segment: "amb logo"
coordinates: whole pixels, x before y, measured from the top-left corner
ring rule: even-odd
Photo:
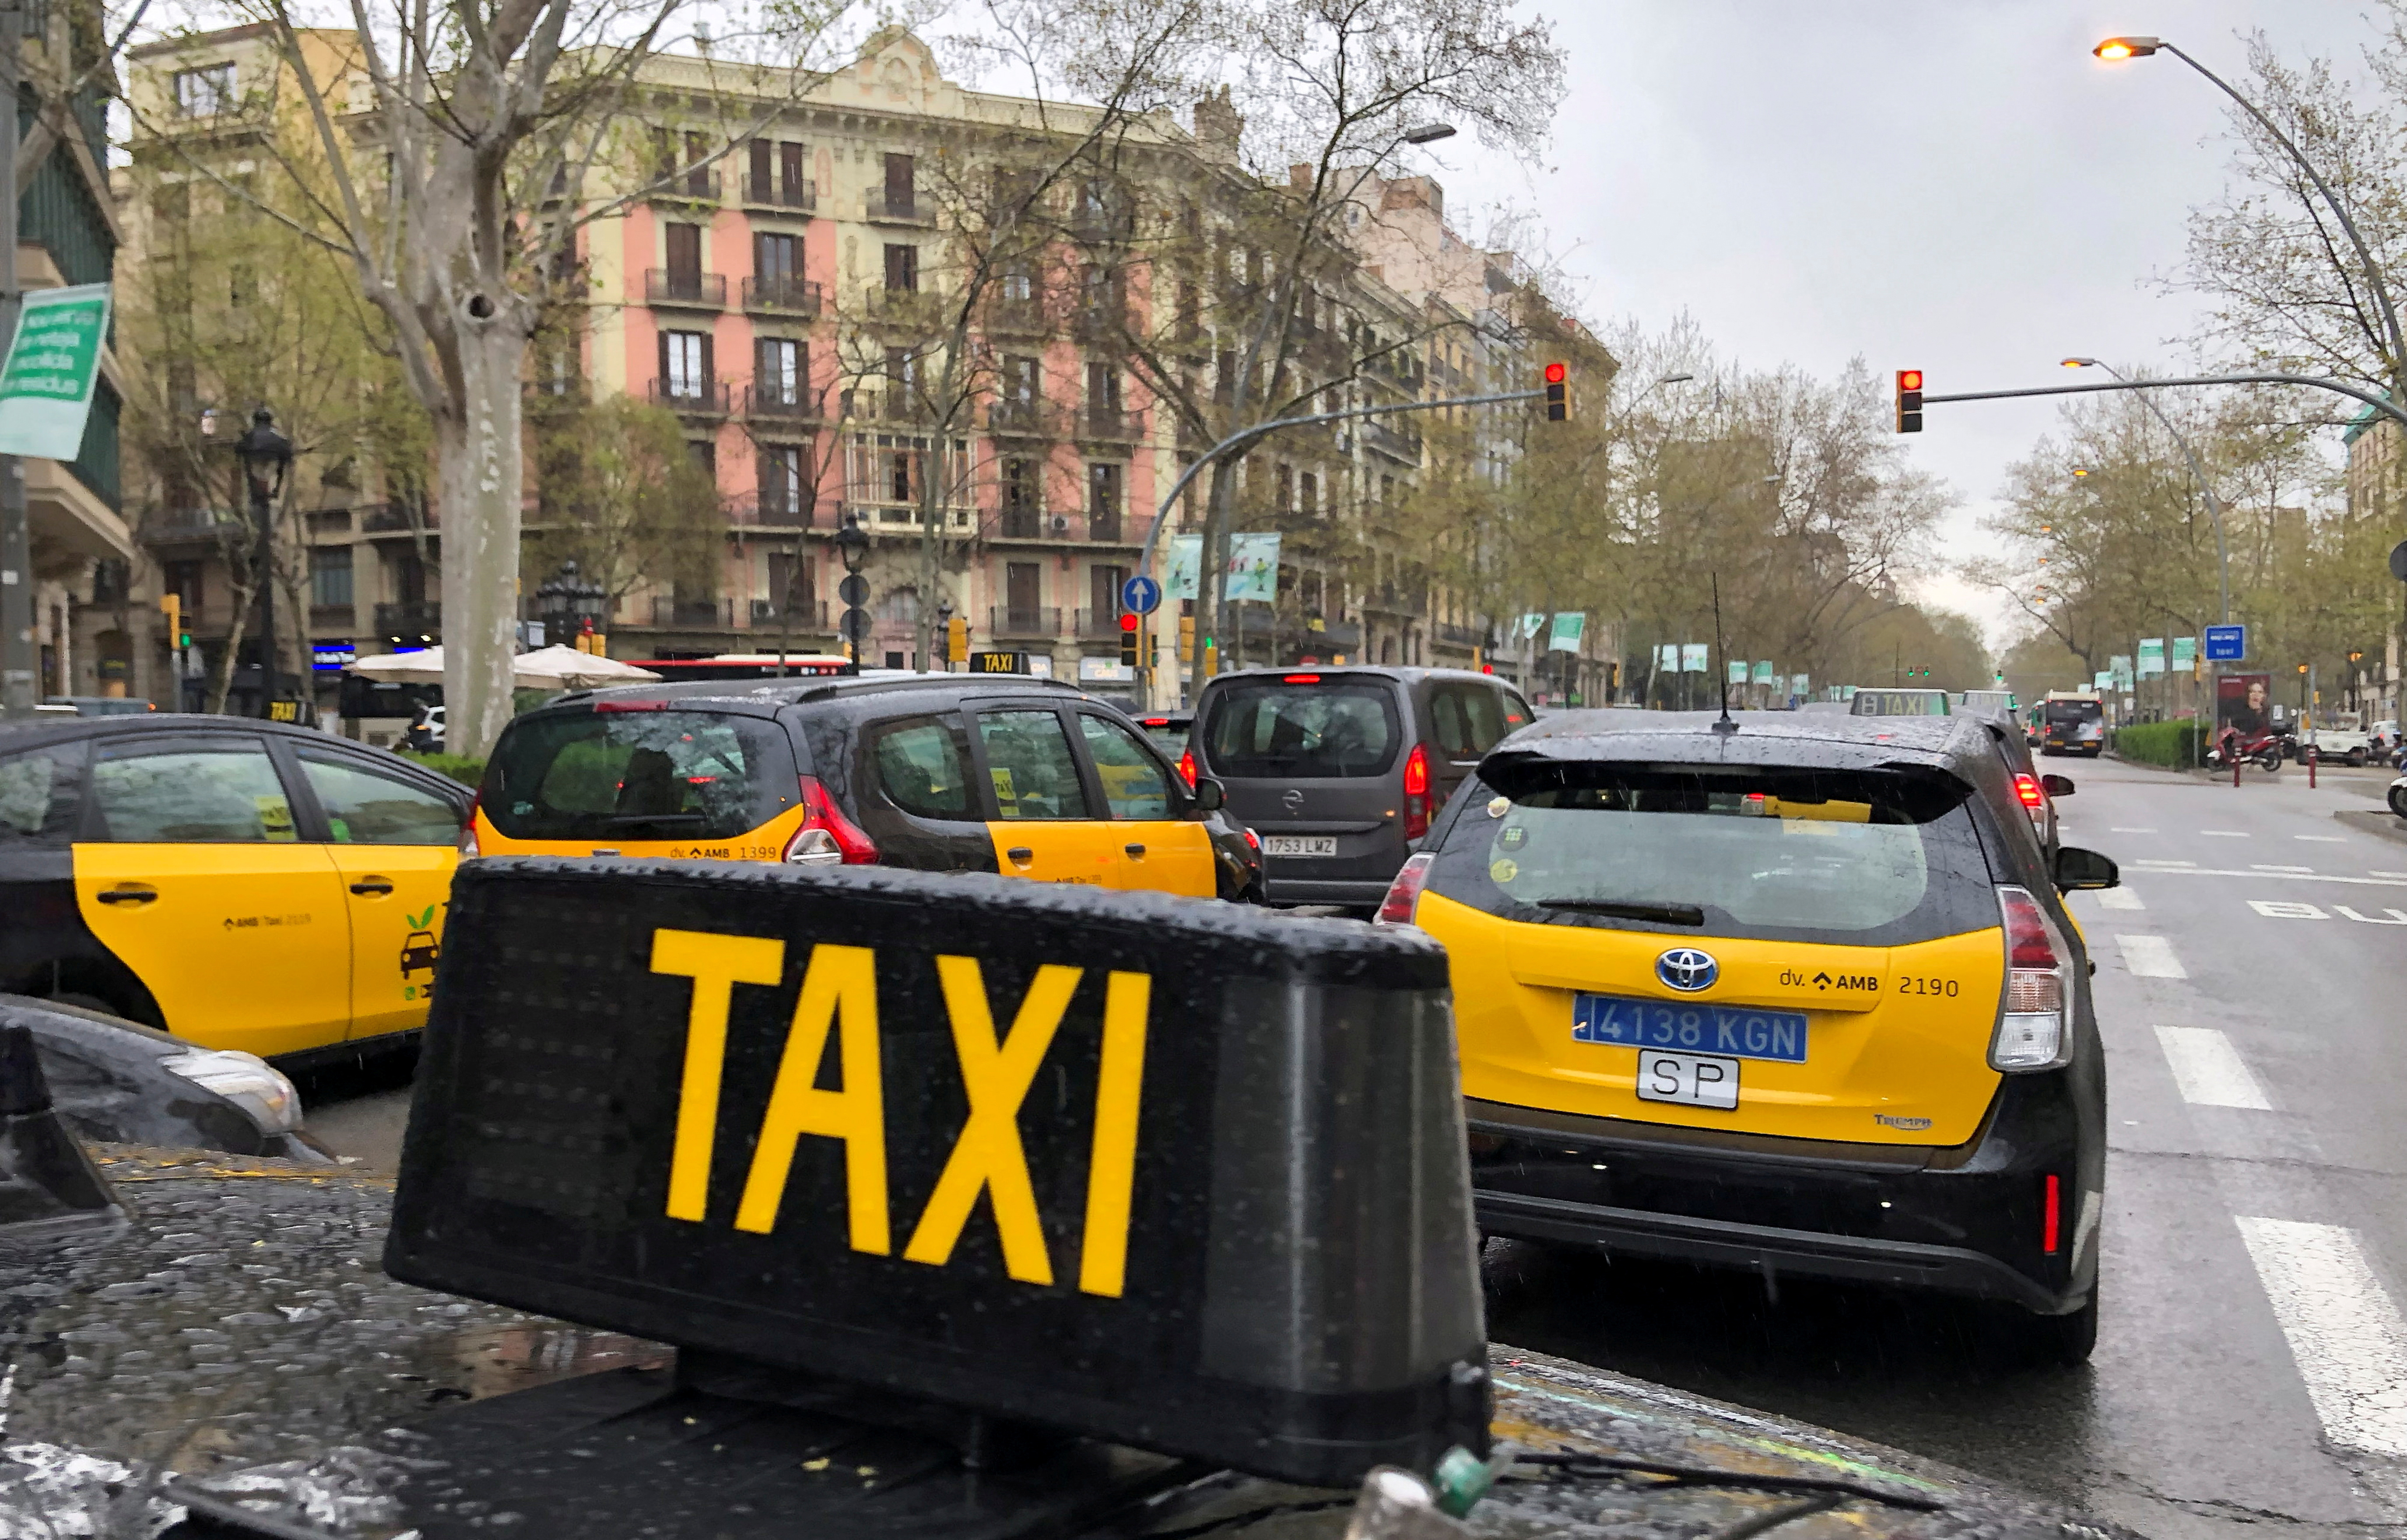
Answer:
[[[1878,976],[1862,974],[1834,974],[1821,969],[1809,977],[1797,968],[1785,968],[1779,975],[1778,982],[1782,986],[1794,987],[1813,986],[1817,992],[1877,992],[1880,986]]]
[[[440,953],[440,943],[429,927],[438,906],[430,905],[422,912],[405,916],[412,928],[403,941],[400,956],[400,970],[403,982],[403,994],[406,1000],[431,999],[434,979]],[[414,982],[415,976],[421,974],[424,982]]]
[[[805,1135],[842,1142],[847,1232],[850,1250],[883,1256],[893,1250],[875,950],[817,942],[810,953],[733,1223],[735,1229],[766,1236],[776,1225],[800,1141]],[[967,1117],[901,1251],[904,1260],[940,1267],[948,1262],[981,1195],[988,1199],[1009,1278],[1048,1287],[1055,1279],[1018,1117],[1086,970],[1055,963],[1039,967],[1005,1031],[999,1034],[978,959],[940,954],[933,959],[967,1104]],[[650,971],[692,979],[691,994],[665,1202],[667,1218],[702,1224],[718,1142],[720,1091],[734,985],[778,985],[786,975],[783,940],[665,928],[654,930]],[[1124,1289],[1151,975],[1112,970],[1107,978],[1077,1280],[1081,1293],[1118,1298]],[[819,1089],[817,1082],[831,1035],[834,1035],[841,1090]]]

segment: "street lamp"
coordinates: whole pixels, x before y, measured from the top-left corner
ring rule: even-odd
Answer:
[[[2192,447],[2146,391],[2137,392],[2185,455],[2213,517],[2217,542],[2221,624],[2230,625],[2228,548],[2223,510]],[[2119,382],[2126,377],[2111,366],[2094,358],[2072,357],[2061,360],[2063,368],[2099,367]],[[2075,475],[2087,475],[2086,469],[2076,468]]]
[[[1402,136],[1403,142],[1417,145],[1424,145],[1453,136],[1458,132],[1453,124],[1443,122],[1431,122],[1413,127],[1405,131]]]
[[[273,599],[272,544],[274,502],[282,493],[293,455],[292,442],[275,429],[273,413],[263,405],[253,412],[251,427],[233,446],[243,466],[255,531],[254,578],[256,583],[261,668],[260,716],[271,716],[277,682]]]
[[[870,538],[861,527],[858,514],[847,513],[842,527],[833,537],[833,543],[848,578],[859,574],[870,546]],[[860,662],[860,637],[849,618],[859,606],[847,603],[846,637],[850,646],[851,660],[857,668]]]
[[[2389,369],[2394,390],[2402,368],[2407,368],[2407,342],[2379,267],[2343,205],[2324,177],[2299,148],[2273,121],[2230,85],[2184,50],[2158,36],[2119,35],[2104,39],[2091,51],[2102,61],[2117,64],[2163,52],[2181,60],[2245,110],[2305,173],[2347,235],[2381,312],[2390,355]]]
[[[548,643],[564,637],[575,637],[574,645],[582,652],[594,650],[593,637],[600,632],[607,613],[607,592],[599,583],[584,578],[576,559],[563,560],[558,572],[536,589],[537,612],[545,626]]]

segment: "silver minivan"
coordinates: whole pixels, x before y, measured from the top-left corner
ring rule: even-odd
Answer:
[[[1261,844],[1268,902],[1374,909],[1447,798],[1490,748],[1533,718],[1527,701],[1503,680],[1469,671],[1383,666],[1310,666],[1224,673],[1207,681],[1195,708],[1188,752],[1195,772],[1222,782],[1230,817],[1254,830]]]

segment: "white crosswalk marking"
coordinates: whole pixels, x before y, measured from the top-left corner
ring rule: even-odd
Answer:
[[[2217,1029],[2159,1025],[2155,1028],[2183,1099],[2194,1105],[2268,1109],[2272,1107],[2261,1086],[2225,1033]]]
[[[2202,829],[2198,832],[2203,836],[2228,838],[2250,838],[2248,832],[2213,829]]]
[[[2301,873],[2313,872],[2313,869],[2309,867],[2287,865],[2256,864],[2251,863],[2251,869],[2258,871]]]
[[[2097,901],[2102,909],[2124,911],[2142,911],[2146,907],[2138,894],[2128,888],[2119,887],[2096,891]]]
[[[2372,877],[2395,879],[2407,878],[2407,871],[2370,869],[2368,874]]]
[[[2300,841],[2313,842],[2346,842],[2346,837],[2343,836],[2300,834],[2293,837]]]
[[[2154,834],[2159,831],[2153,827],[2113,827],[2110,832],[2130,834]]]
[[[2237,1224],[2328,1437],[2338,1446],[2390,1457],[2407,1457],[2407,1323],[2379,1281],[2354,1232],[2344,1227],[2239,1215]]]
[[[2187,977],[2186,970],[2175,955],[2169,940],[2165,937],[2150,935],[2118,935],[2116,939],[2129,971],[2137,976],[2180,979]]]

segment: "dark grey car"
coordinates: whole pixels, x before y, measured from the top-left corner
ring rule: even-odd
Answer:
[[[1230,817],[1252,828],[1261,841],[1269,902],[1374,909],[1451,793],[1495,742],[1531,721],[1531,710],[1516,689],[1492,676],[1463,671],[1379,665],[1243,671],[1209,679],[1197,702],[1189,745],[1197,772],[1224,784]]]

